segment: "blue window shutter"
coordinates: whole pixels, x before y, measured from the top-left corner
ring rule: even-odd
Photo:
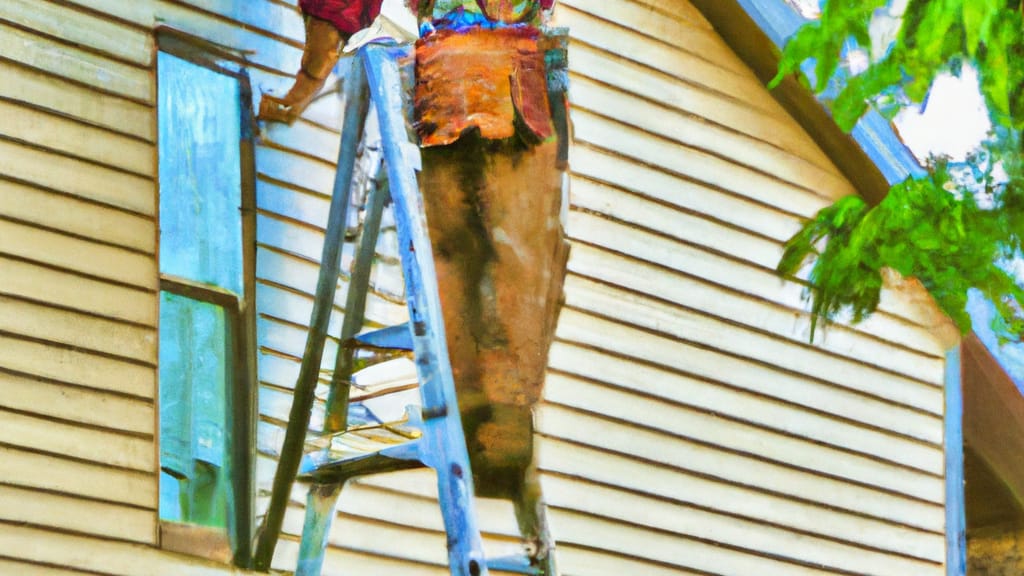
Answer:
[[[216,286],[240,295],[244,292],[242,253],[240,142],[242,136],[239,85],[236,79],[162,52],[158,55],[159,77],[158,111],[159,115],[160,239],[160,272]]]
[[[230,379],[225,312],[220,306],[165,292],[161,292],[160,363],[160,434],[162,478],[161,497],[161,518],[223,527],[225,511],[224,493],[230,472],[227,466],[227,431],[230,421],[226,399],[227,389]]]
[[[238,79],[160,51],[158,58],[159,167],[160,191],[160,274],[173,283],[209,286],[242,297],[244,290],[241,161],[241,92]],[[231,424],[228,389],[233,381],[231,355],[235,345],[227,340],[232,336],[223,300],[176,290],[160,292],[159,371],[161,488],[160,493],[160,518],[226,528],[230,482],[228,434]]]
[[[161,468],[175,477],[187,478],[192,476],[192,392],[191,388],[189,343],[186,338],[190,317],[182,312],[187,310],[187,299],[162,291],[160,305],[159,395],[160,407],[160,444]]]
[[[225,446],[227,413],[226,387],[230,377],[227,355],[225,313],[219,306],[166,292],[161,292],[160,367],[161,437],[161,466],[171,472],[190,477],[192,470],[191,460],[198,460],[220,467],[225,466]]]

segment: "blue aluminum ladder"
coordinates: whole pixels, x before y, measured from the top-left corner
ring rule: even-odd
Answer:
[[[321,272],[310,331],[270,505],[257,550],[257,565],[268,566],[283,518],[286,497],[296,476],[311,481],[296,576],[318,576],[322,569],[336,504],[345,482],[353,477],[426,466],[436,471],[440,505],[447,537],[449,566],[452,576],[482,576],[492,569],[523,574],[540,574],[526,556],[485,560],[474,504],[473,480],[446,343],[439,292],[422,198],[418,187],[419,147],[410,141],[404,109],[400,60],[409,61],[412,55],[409,45],[369,44],[359,49],[345,78],[346,107],[337,172],[328,221]],[[371,189],[367,202],[366,215],[350,281],[345,316],[328,405],[328,429],[343,435],[347,421],[331,423],[331,414],[344,413],[348,406],[348,386],[353,370],[353,350],[360,347],[411,349],[414,355],[422,403],[420,413],[411,413],[408,424],[418,430],[418,437],[358,456],[335,458],[328,447],[295,460],[294,455],[303,451],[338,273],[356,152],[368,112],[367,91],[377,115],[388,189]],[[360,336],[369,277],[385,195],[392,198],[405,283],[409,323]]]

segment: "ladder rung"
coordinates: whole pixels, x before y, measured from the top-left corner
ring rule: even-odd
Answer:
[[[532,565],[527,556],[516,556],[510,556],[487,559],[487,565],[490,570],[509,572],[517,574],[540,575],[540,569],[536,566]]]
[[[379,451],[340,459],[331,458],[327,453],[320,451],[308,454],[303,457],[299,472],[300,477],[309,478],[322,483],[343,481],[357,476],[422,467],[419,448],[420,441],[416,439],[383,449]]]
[[[412,335],[410,331],[409,322],[404,324],[388,327],[368,333],[358,335],[353,339],[361,344],[379,348],[384,348],[413,351],[413,342]]]

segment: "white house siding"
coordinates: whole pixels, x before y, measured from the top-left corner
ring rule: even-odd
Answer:
[[[156,342],[155,184],[152,60],[153,37],[149,29],[63,3],[10,0],[0,4],[0,419],[0,574],[126,574],[124,560],[156,543],[156,468],[154,425]],[[86,549],[110,550],[110,557],[102,560],[83,554]]]
[[[892,307],[855,328],[833,327],[812,347],[799,285],[783,283],[772,274],[784,242],[805,218],[853,188],[728,48],[695,9],[685,2],[562,0],[557,23],[572,29],[570,61],[575,139],[569,232],[574,241],[564,307],[551,356],[545,403],[539,413],[545,493],[551,509],[560,569],[566,576],[616,574],[943,574],[943,346],[905,311]]]
[[[807,216],[854,189],[691,6],[685,3],[561,1],[556,23],[570,27],[574,139],[569,233],[574,242],[557,342],[551,354],[545,402],[538,414],[545,495],[549,502],[560,570],[565,576],[641,574],[791,575],[796,574],[938,575],[944,573],[943,346],[897,298],[888,298],[883,312],[854,328],[833,327],[813,346],[807,343],[809,325],[799,285],[783,283],[772,273],[784,242]],[[442,525],[429,472],[410,472],[353,481],[343,494],[326,564],[328,573],[358,574],[357,548],[380,558],[402,559],[402,573],[445,575]],[[514,525],[507,505],[481,501],[486,544],[493,553],[514,551]],[[280,549],[281,566],[294,565],[298,545],[293,538]],[[286,518],[286,531],[299,533],[303,512],[297,503]]]
[[[545,485],[563,574],[939,574],[943,556],[941,347],[909,313],[895,305],[854,329],[832,328],[823,342],[810,347],[799,286],[780,282],[771,272],[784,241],[805,217],[852,188],[693,9],[686,3],[562,0],[558,23],[572,27],[571,61],[575,130],[571,268],[544,404],[538,415]],[[0,574],[226,574],[232,571],[162,552],[157,546],[156,357],[157,314],[154,26],[166,25],[246,53],[254,91],[285,89],[298,64],[303,31],[295,0],[6,0],[0,4],[0,503]],[[264,511],[309,319],[337,150],[341,106],[326,96],[293,126],[267,128],[257,146],[259,403],[258,512]],[[414,472],[362,479],[344,490],[324,574],[446,575],[444,537],[430,473]],[[401,284],[394,262],[383,257],[367,313],[372,326],[402,319]],[[511,508],[484,500],[479,505],[489,552],[506,553],[516,549]],[[304,490],[296,486],[274,565],[284,571],[295,568]],[[337,335],[345,301],[343,276],[331,329]],[[393,230],[381,238],[380,251],[393,254]]]
[[[236,571],[158,551],[156,419],[157,231],[156,131],[154,58],[156,26],[164,25],[245,53],[254,91],[286,89],[302,55],[303,27],[294,2],[215,0],[5,0],[0,6],[0,434],[0,574],[228,574]],[[259,265],[258,300],[272,302],[260,309],[261,358],[284,352],[266,344],[291,327],[289,313],[309,303],[319,246],[321,206],[326,206],[340,121],[337,99],[326,98],[290,131],[270,130],[258,147]],[[371,319],[401,307],[373,303]],[[268,398],[279,383],[271,380],[262,383]]]

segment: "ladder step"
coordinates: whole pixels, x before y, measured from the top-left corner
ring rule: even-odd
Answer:
[[[354,340],[363,345],[379,348],[384,348],[413,351],[413,339],[408,322],[403,324],[389,327],[355,336]]]
[[[307,454],[303,457],[298,477],[304,479],[309,479],[322,483],[341,482],[357,476],[424,467],[420,457],[420,441],[417,439],[386,448],[379,451],[345,458],[332,458],[329,453],[322,451]]]
[[[507,572],[518,574],[537,575],[541,573],[539,567],[532,565],[527,556],[510,556],[486,559],[487,567],[491,570]]]

